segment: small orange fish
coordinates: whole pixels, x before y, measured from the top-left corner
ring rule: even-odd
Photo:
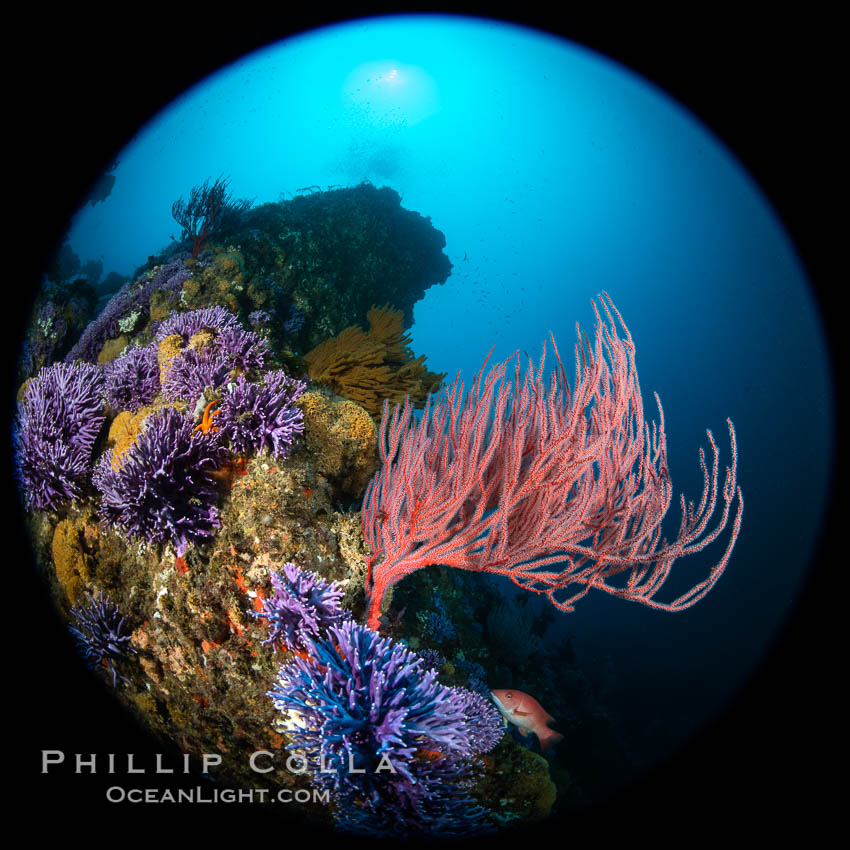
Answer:
[[[529,695],[517,690],[500,689],[490,692],[504,719],[517,726],[521,735],[526,736],[532,731],[538,738],[542,751],[562,739],[562,735],[549,727],[548,722],[554,720],[542,707],[539,702]]]

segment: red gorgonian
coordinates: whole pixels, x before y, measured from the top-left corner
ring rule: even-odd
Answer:
[[[385,592],[407,574],[431,564],[508,576],[518,586],[548,596],[555,606],[566,611],[592,588],[667,611],[684,610],[700,600],[715,584],[727,565],[741,527],[743,497],[736,483],[737,452],[734,425],[728,420],[732,460],[719,495],[723,505],[718,523],[708,531],[708,524],[718,504],[718,448],[709,430],[713,459],[709,468],[703,448],[698,452],[704,479],[703,493],[697,506],[681,497],[681,520],[675,540],[662,538],[662,523],[672,500],[663,410],[656,394],[661,422],[645,422],[632,337],[609,297],[603,293],[596,317],[595,345],[578,331],[575,380],[571,389],[553,338],[556,363],[548,382],[544,379],[545,347],[537,370],[531,362],[523,375],[517,356],[512,380],[505,374],[515,355],[484,373],[485,363],[465,398],[460,378],[428,402],[418,422],[408,401],[391,412],[386,402],[380,429],[383,467],[370,483],[364,498],[361,527],[373,553],[367,562],[367,624],[376,629]],[[669,603],[654,599],[678,559],[700,551],[720,537],[738,501],[726,550],[704,580]]]

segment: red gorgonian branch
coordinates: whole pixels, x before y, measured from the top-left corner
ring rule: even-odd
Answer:
[[[409,401],[393,409],[385,402],[380,432],[383,467],[366,488],[362,513],[363,534],[371,548],[366,585],[368,626],[377,628],[385,592],[407,574],[431,564],[508,576],[516,585],[547,596],[559,609],[567,611],[593,587],[665,611],[681,611],[696,603],[714,586],[727,565],[742,525],[743,497],[736,483],[737,452],[734,425],[728,420],[732,460],[718,494],[718,449],[711,432],[707,432],[712,451],[710,467],[702,448],[698,452],[705,485],[698,505],[681,498],[681,519],[676,539],[667,542],[660,530],[672,499],[663,411],[657,394],[660,424],[645,422],[632,337],[608,295],[601,294],[603,318],[596,306],[595,345],[577,327],[576,374],[571,390],[553,337],[556,365],[547,383],[544,379],[545,346],[538,369],[530,362],[523,376],[516,354],[484,374],[487,359],[465,398],[460,378],[427,403],[421,419],[416,421]],[[670,603],[654,599],[678,559],[700,551],[717,539],[727,525],[738,497],[727,549],[707,577]],[[718,504],[722,500],[720,519],[712,529],[707,528]],[[507,365],[516,357],[513,379],[506,378]]]
[[[225,227],[233,224],[238,215],[250,208],[252,202],[248,200],[235,201],[227,190],[229,182],[228,178],[218,177],[211,186],[209,179],[200,186],[193,187],[187,202],[181,198],[172,204],[172,216],[181,227],[181,240],[192,239],[192,256],[197,257],[204,243],[213,235]]]

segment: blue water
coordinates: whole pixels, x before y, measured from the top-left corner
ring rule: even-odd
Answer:
[[[610,663],[617,672],[612,698],[645,721],[660,715],[693,728],[724,704],[755,671],[802,591],[824,512],[833,450],[833,400],[821,323],[798,256],[760,190],[710,130],[659,90],[619,65],[562,40],[503,24],[454,18],[364,20],[301,36],[247,57],[193,89],[144,128],[121,154],[113,190],[105,202],[82,209],[69,235],[75,253],[128,276],[179,232],[169,213],[173,201],[210,176],[229,175],[234,196],[273,202],[306,186],[354,185],[364,179],[399,190],[405,206],[429,217],[445,235],[454,273],[416,305],[412,346],[433,371],[472,376],[493,344],[498,358],[520,349],[536,357],[552,331],[571,372],[575,322],[592,330],[592,298],[608,291],[633,333],[644,402],[651,417],[657,391],[664,407],[674,493],[698,499],[702,483],[697,452],[709,427],[719,442],[722,466],[730,461],[726,416],[736,423],[740,481],[746,502],[743,529],[725,576],[703,602],[681,614],[666,614],[593,593],[557,625],[553,641],[573,633],[585,664]],[[722,544],[677,567],[696,582],[723,552]],[[670,522],[679,522],[675,500]]]

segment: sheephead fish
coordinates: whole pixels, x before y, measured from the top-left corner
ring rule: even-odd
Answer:
[[[490,692],[494,701],[505,720],[517,726],[521,735],[526,736],[532,731],[538,738],[542,751],[561,740],[563,736],[548,726],[548,722],[554,720],[534,698],[523,692],[510,689],[498,689]]]

